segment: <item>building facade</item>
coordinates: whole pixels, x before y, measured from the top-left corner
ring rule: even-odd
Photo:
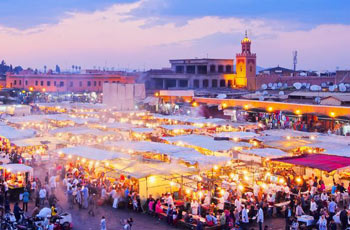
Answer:
[[[252,89],[255,87],[256,69],[256,54],[251,53],[251,41],[247,36],[241,41],[242,49],[241,53],[237,54],[236,57],[237,62],[235,69],[234,59],[212,59],[208,58],[198,59],[182,59],[170,60],[171,67],[169,69],[151,70],[146,73],[146,85],[147,89],[152,89],[156,90],[165,89],[203,89],[226,88],[245,88]]]
[[[76,93],[81,92],[102,92],[104,83],[121,83],[126,84],[135,82],[135,77],[122,72],[94,71],[87,71],[84,73],[66,73],[62,74],[49,72],[50,73],[37,73],[25,71],[25,72],[17,74],[8,73],[6,77],[6,88],[14,88],[32,91],[47,92],[72,92]]]

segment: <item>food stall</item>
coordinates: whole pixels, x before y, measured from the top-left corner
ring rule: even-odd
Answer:
[[[9,192],[10,200],[17,201],[19,196],[19,194],[23,193],[25,187],[28,182],[32,180],[33,174],[33,168],[29,166],[22,164],[6,164],[4,165],[0,165],[0,168],[1,176],[7,184],[9,188]]]

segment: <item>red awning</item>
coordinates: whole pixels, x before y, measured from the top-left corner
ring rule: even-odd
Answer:
[[[302,166],[319,169],[324,171],[331,172],[335,170],[343,168],[348,167],[350,166],[350,157],[345,157],[332,155],[322,154],[307,154],[303,155],[294,157],[286,157],[274,159],[271,159],[271,161],[275,161],[280,162],[296,165]]]

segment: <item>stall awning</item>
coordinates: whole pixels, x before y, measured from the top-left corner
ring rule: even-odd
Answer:
[[[275,159],[270,160],[285,163],[302,166],[307,167],[314,168],[328,172],[331,172],[335,170],[345,168],[350,166],[350,157],[346,157],[338,156],[323,154],[306,154],[301,156],[293,157],[286,157]]]

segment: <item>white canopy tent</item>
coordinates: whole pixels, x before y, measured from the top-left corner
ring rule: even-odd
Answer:
[[[252,144],[242,142],[222,141],[217,141],[212,138],[212,137],[201,135],[197,135],[193,134],[191,135],[186,135],[171,137],[163,137],[163,139],[169,142],[174,143],[180,143],[178,142],[191,146],[195,146],[215,152],[226,151],[230,150],[235,147],[250,147],[251,145]]]
[[[92,160],[100,161],[109,160],[120,158],[122,158],[127,159],[131,157],[127,154],[126,154],[119,152],[113,152],[99,149],[91,147],[85,146],[75,146],[77,147],[73,147],[58,149],[57,151],[59,154],[72,155],[79,157],[86,158]]]
[[[226,137],[232,139],[238,138],[241,139],[247,139],[254,138],[261,135],[258,134],[253,132],[220,132],[222,133],[217,133],[212,136],[217,137]]]
[[[221,156],[210,156],[204,155],[195,150],[194,149],[180,146],[171,145],[163,143],[155,142],[143,141],[139,142],[131,141],[120,141],[118,142],[111,142],[104,145],[110,147],[111,147],[117,150],[119,149],[130,150],[141,152],[148,152],[167,155],[171,158],[176,159],[180,159],[186,162],[193,164],[198,163],[201,168],[207,165],[222,164],[220,163],[226,162],[231,159],[229,157]]]
[[[29,166],[22,164],[4,164],[6,165],[1,165],[0,168],[6,169],[9,172],[14,173],[23,172],[27,172],[31,173],[32,176],[33,174],[33,168]]]
[[[32,129],[19,130],[9,126],[3,125],[4,126],[0,126],[0,136],[1,136],[12,141],[26,138],[30,138],[36,135],[36,131]]]

